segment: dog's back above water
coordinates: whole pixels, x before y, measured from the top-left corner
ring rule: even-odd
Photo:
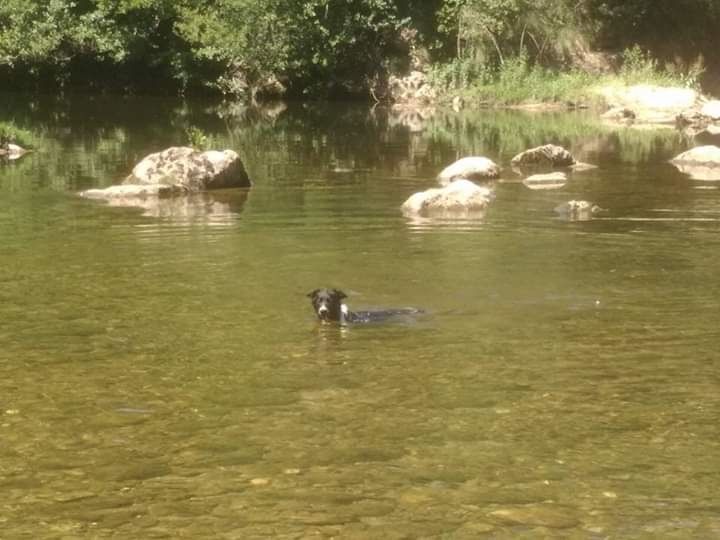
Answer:
[[[348,307],[343,301],[347,296],[343,291],[333,288],[319,288],[307,294],[311,301],[315,312],[319,320],[323,322],[335,322],[340,324],[381,322],[398,317],[421,314],[422,310],[411,308],[365,311],[350,311]]]

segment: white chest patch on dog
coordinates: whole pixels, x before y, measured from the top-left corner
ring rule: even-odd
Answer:
[[[347,319],[349,311],[349,310],[346,304],[341,304],[341,323],[345,323]]]

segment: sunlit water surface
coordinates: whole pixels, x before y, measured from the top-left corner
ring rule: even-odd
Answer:
[[[3,101],[0,120],[12,120],[36,134],[36,152],[0,167],[0,538],[477,538],[717,538],[720,534],[720,377],[718,370],[720,267],[720,183],[692,181],[666,164],[670,157],[692,145],[675,131],[612,130],[595,123],[592,114],[440,113],[426,120],[358,107],[307,105],[261,112],[150,100],[84,99],[24,102],[17,97]],[[159,209],[116,208],[77,197],[78,190],[117,183],[143,155],[183,141],[188,126],[204,128],[218,146],[238,149],[256,185],[249,192],[231,191]],[[503,178],[484,220],[411,220],[398,209],[410,193],[435,186],[434,176],[443,167],[463,155],[486,155],[504,166]],[[549,142],[559,143],[598,169],[572,174],[565,188],[530,191],[509,168],[509,159],[519,150]],[[352,309],[416,306],[425,314],[385,324],[345,327],[317,324],[305,294],[325,285],[344,289]],[[591,221],[562,220],[552,208],[570,199],[589,199],[607,210]]]

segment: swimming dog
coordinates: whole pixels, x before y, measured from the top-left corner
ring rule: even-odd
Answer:
[[[307,294],[311,301],[316,314],[319,320],[323,322],[336,322],[342,325],[350,323],[357,323],[380,322],[396,316],[419,314],[421,311],[413,308],[409,308],[375,311],[350,311],[348,307],[342,300],[348,297],[344,292],[338,289],[330,288],[319,288]]]

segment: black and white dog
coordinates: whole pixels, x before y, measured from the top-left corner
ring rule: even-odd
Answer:
[[[409,308],[375,311],[350,311],[348,307],[343,301],[347,296],[344,292],[338,289],[330,288],[320,288],[313,291],[307,295],[311,300],[314,309],[319,320],[323,322],[336,322],[342,325],[350,323],[359,323],[380,322],[398,316],[419,314],[423,311],[413,308]]]

